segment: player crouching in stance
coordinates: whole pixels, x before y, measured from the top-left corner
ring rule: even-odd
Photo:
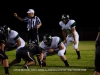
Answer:
[[[44,52],[43,62],[42,66],[46,66],[46,61],[45,63],[46,57],[50,52],[51,56],[54,52],[58,53],[58,55],[63,62],[64,62],[65,66],[69,66],[68,62],[67,61],[66,56],[63,54],[67,51],[64,49],[66,49],[63,43],[62,43],[60,38],[56,36],[54,37],[50,36],[52,35],[47,34],[43,37],[43,41],[39,44],[41,45],[39,45]]]
[[[79,60],[80,59],[81,59],[79,47],[78,48],[79,42],[79,35],[77,31],[76,30],[76,21],[72,19],[71,20],[68,14],[63,14],[60,22],[59,23],[60,27],[61,26],[63,38],[64,38],[64,42],[63,42],[66,48],[67,48],[70,43],[72,42],[73,44],[73,46],[77,54]]]
[[[19,49],[16,54],[16,60],[11,63],[10,62],[10,66],[15,65],[13,64],[20,63],[21,62],[21,58],[25,60],[26,61],[28,62],[25,62],[24,66],[22,67],[26,67],[24,68],[28,69],[28,66],[33,65],[37,64],[36,63],[34,56],[35,54],[37,57],[38,62],[41,68],[42,66],[43,55],[42,50],[37,44],[33,43],[30,43],[28,44],[22,48]]]

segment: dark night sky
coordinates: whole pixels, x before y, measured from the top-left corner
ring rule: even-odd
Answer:
[[[35,10],[35,15],[39,16],[43,24],[40,29],[42,30],[47,28],[47,29],[51,28],[52,29],[59,28],[59,25],[58,24],[60,20],[62,14],[64,13],[68,13],[70,16],[70,18],[75,19],[77,24],[77,28],[88,27],[89,27],[89,25],[92,27],[98,27],[98,21],[96,22],[94,21],[99,19],[96,19],[100,17],[98,16],[99,10],[99,3],[95,1],[80,1],[82,0],[77,1],[77,2],[73,0],[73,1],[70,0],[66,1],[68,0],[62,1],[64,0],[57,1],[53,1],[55,0],[51,1],[47,0],[45,1],[41,0],[43,1],[35,0],[25,0],[27,1],[23,0],[24,1],[18,0],[9,1],[7,0],[3,0],[0,5],[0,18],[1,22],[0,23],[1,25],[6,24],[13,28],[14,29],[21,31],[21,27],[23,27],[23,31],[27,30],[26,29],[25,23],[21,22],[14,17],[13,14],[14,12],[18,13],[19,16],[23,18],[26,16],[27,16],[27,10],[31,8]]]

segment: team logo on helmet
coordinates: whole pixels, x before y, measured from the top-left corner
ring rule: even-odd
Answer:
[[[69,15],[65,14],[63,14],[61,18],[64,19],[69,19]]]
[[[46,34],[43,38],[43,41],[46,42],[50,42],[52,38],[50,35]]]
[[[10,30],[9,26],[7,30],[9,31]]]
[[[67,18],[69,18],[69,15],[67,15]]]
[[[63,15],[62,14],[62,19],[65,18],[67,18]]]

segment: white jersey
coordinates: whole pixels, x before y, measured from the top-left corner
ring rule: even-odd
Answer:
[[[8,37],[7,43],[17,44],[16,43],[13,39],[12,39]]]
[[[9,32],[8,40],[9,38],[8,42],[11,42],[11,39],[13,43],[17,43],[15,41],[19,38],[21,42],[21,46],[19,47],[24,47],[25,46],[25,42],[19,35],[17,31],[13,30],[11,30],[10,34]]]
[[[59,24],[61,26],[62,30],[65,29],[67,34],[68,35],[72,36],[72,32],[71,31],[72,27],[76,27],[74,23],[75,23],[75,20],[69,20],[68,23],[65,24],[63,21],[60,21]],[[75,30],[76,35],[77,33],[77,31]]]
[[[61,43],[62,43],[60,38],[56,36],[54,37],[52,37],[52,41],[50,46],[46,45],[44,45],[46,44],[42,41],[39,46],[43,49],[46,50],[51,49],[49,48],[57,49]]]

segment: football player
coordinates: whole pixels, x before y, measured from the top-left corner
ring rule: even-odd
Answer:
[[[25,41],[22,39],[17,31],[11,29],[9,26],[5,25],[3,26],[4,30],[3,33],[5,33],[9,39],[10,40],[11,40],[15,43],[16,43],[17,46],[16,51],[20,48],[25,46]]]
[[[79,48],[78,49],[79,41],[79,35],[77,31],[76,30],[76,24],[75,20],[71,19],[70,18],[68,14],[63,14],[60,22],[59,21],[59,25],[60,25],[62,29],[62,33],[64,40],[64,42],[63,40],[64,44],[66,47],[67,48],[71,41],[73,44],[73,46],[76,51],[77,55],[78,55],[78,59],[80,59],[81,58]]]
[[[10,63],[10,67],[15,64],[18,63],[22,62],[21,61],[21,58],[25,60],[26,61],[28,61],[24,64],[23,68],[24,66],[27,70],[28,68],[28,66],[35,65],[36,63],[34,56],[36,55],[38,62],[41,68],[42,66],[43,55],[42,50],[37,44],[33,43],[30,43],[28,44],[22,48],[19,49],[16,54],[16,61],[12,61],[14,62]]]
[[[7,51],[13,50],[17,48],[17,44],[13,39],[9,38],[8,38],[5,48],[6,52]]]
[[[16,42],[11,38],[7,37],[7,41],[5,47],[5,51],[8,51],[16,48]],[[4,30],[3,26],[0,26],[0,33],[3,33],[4,31]]]
[[[58,55],[63,62],[64,62],[65,66],[69,66],[68,62],[65,55],[63,54],[67,51],[64,49],[66,49],[64,45],[61,41],[60,37],[56,36],[52,37],[51,35],[47,34],[45,36],[44,34],[43,41],[40,43],[39,47],[40,46],[43,51],[44,54],[42,66],[46,66],[46,56],[48,56],[48,54],[53,55],[54,53],[58,54]]]
[[[9,75],[9,66],[8,57],[5,52],[5,47],[7,40],[7,39],[6,35],[1,32],[1,26],[0,28],[0,60],[1,60],[4,67],[5,73],[5,75]]]
[[[25,46],[25,41],[20,37],[18,32],[14,30],[12,30],[9,26],[5,25],[2,27],[4,28],[3,33],[6,34],[7,38],[12,39],[14,41],[15,41],[16,45],[17,49],[16,47],[16,52],[21,48]],[[15,58],[12,62],[16,60]]]

